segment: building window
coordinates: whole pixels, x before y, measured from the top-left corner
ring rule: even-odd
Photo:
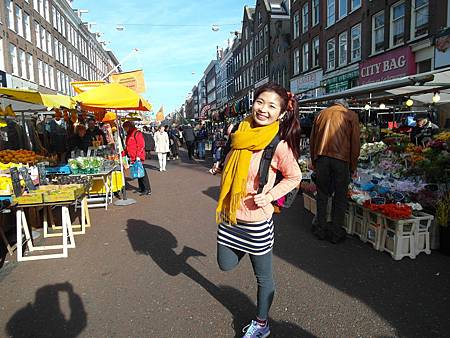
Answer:
[[[361,59],[361,25],[359,24],[351,28],[351,62],[356,61]]]
[[[58,70],[56,71],[57,85],[57,89],[60,93],[62,90],[61,75],[60,71]]]
[[[34,69],[33,58],[32,54],[27,53],[27,57],[28,73],[28,79],[32,82],[34,82],[35,81],[34,76]]]
[[[335,42],[334,38],[327,41],[327,69],[330,70],[334,69],[335,67]]]
[[[307,71],[309,68],[309,47],[308,43],[304,43],[302,47],[302,68],[303,72]]]
[[[31,39],[31,25],[30,18],[29,14],[28,14],[24,12],[24,16],[25,32],[25,37],[29,42],[33,41]]]
[[[8,28],[14,31],[15,30],[14,13],[14,6],[12,0],[7,0],[6,3],[6,7],[8,14]]]
[[[372,19],[372,53],[375,53],[383,50],[384,48],[384,11],[381,11],[373,16]]]
[[[50,87],[51,89],[55,89],[55,79],[54,68],[51,66],[49,66],[49,71],[50,83]]]
[[[353,11],[361,7],[361,0],[351,0],[351,10]]]
[[[320,50],[320,41],[319,36],[316,36],[312,41],[312,66],[313,68],[319,66]]]
[[[306,4],[302,7],[302,32],[304,33],[308,31],[309,23],[309,7],[308,3],[304,3]]]
[[[299,13],[298,11],[294,13],[293,31],[293,39],[297,39],[299,37],[300,33],[300,20]]]
[[[347,32],[344,32],[340,34],[338,39],[339,43],[339,66],[342,66],[347,64]]]
[[[19,69],[18,62],[17,47],[13,44],[9,43],[10,64],[13,76],[14,75],[19,76]]]
[[[269,73],[269,59],[267,54],[265,57],[265,69],[266,77]]]
[[[327,28],[335,23],[335,0],[327,0]]]
[[[46,34],[46,30],[41,25],[41,47],[44,52],[47,52],[47,47]]]
[[[57,11],[56,14],[56,19],[57,17],[56,23],[56,27],[59,33],[60,31],[61,33],[61,16],[59,11]]]
[[[320,9],[319,0],[312,0],[312,26],[313,26],[317,25],[320,21]]]
[[[56,9],[53,5],[52,8],[52,24],[55,29],[57,29],[57,18]]]
[[[294,50],[293,63],[294,76],[300,73],[300,52],[298,48]]]
[[[391,7],[391,38],[390,43],[391,47],[401,44],[405,41],[405,2],[400,3],[396,4]]]
[[[347,0],[339,0],[339,9],[338,7],[339,15],[339,19],[340,19],[346,16],[348,11]]]
[[[260,11],[258,11],[258,26],[262,24],[262,16]]]
[[[45,85],[46,87],[50,87],[49,69],[49,65],[46,63],[44,63],[44,77]]]
[[[41,49],[41,43],[40,30],[40,26],[35,20],[35,36],[36,44],[37,48]]]
[[[53,56],[53,50],[52,41],[52,37],[50,33],[51,32],[47,32],[47,51],[50,56]]]
[[[44,0],[39,0],[39,12],[43,18],[44,16],[45,18],[44,4]]]
[[[6,70],[5,67],[4,60],[5,62],[4,58],[3,45],[3,40],[0,36],[0,70]]]
[[[412,0],[412,20],[413,24],[412,25],[413,29],[412,36],[417,37],[428,34],[429,10],[429,0]]]
[[[16,30],[17,34],[23,37],[24,36],[23,23],[22,8],[17,5],[15,7],[16,20],[17,28]]]
[[[38,0],[33,0],[33,5],[34,11],[35,9],[38,13],[39,11],[39,7]]]
[[[47,0],[45,0],[44,7],[45,15],[45,19],[49,22],[50,22],[50,18],[49,5],[49,1]]]
[[[20,66],[21,70],[20,68],[21,77],[27,79],[27,67],[26,62],[25,51],[21,49],[19,49],[19,54]]]

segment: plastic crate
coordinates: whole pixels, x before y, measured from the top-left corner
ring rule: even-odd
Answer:
[[[417,223],[414,234],[415,240],[415,254],[417,255],[420,253],[424,252],[427,254],[431,254],[430,235],[430,230],[434,217],[431,215],[424,212],[416,212],[414,215],[414,219],[416,219]]]
[[[43,196],[42,191],[36,190],[38,191],[32,191],[31,193],[27,194],[17,197],[13,196],[13,201],[19,205],[28,205],[39,204],[43,203]]]
[[[69,166],[70,165],[60,165],[58,166],[46,167],[46,173],[47,175],[52,174],[58,174],[67,175],[71,174],[71,170]]]
[[[399,260],[407,256],[413,259],[416,257],[415,240],[415,232],[419,221],[413,218],[400,220],[392,219],[384,216],[385,230],[383,236],[381,247],[381,251],[385,251],[389,252],[394,260]]]

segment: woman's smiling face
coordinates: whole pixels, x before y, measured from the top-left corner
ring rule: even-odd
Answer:
[[[253,104],[252,111],[253,120],[257,126],[266,126],[271,124],[275,122],[279,117],[281,113],[281,107],[282,101],[280,97],[277,93],[270,91],[265,91],[258,96]]]

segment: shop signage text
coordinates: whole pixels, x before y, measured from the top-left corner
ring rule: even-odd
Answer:
[[[364,84],[387,80],[404,76],[411,75],[416,73],[416,66],[414,60],[414,56],[410,48],[411,47],[404,47],[378,56],[362,62],[359,69],[360,79],[360,84]]]
[[[320,87],[320,83],[323,77],[323,72],[322,70],[318,70],[293,79],[292,79],[290,84],[291,90],[294,94],[300,93],[313,89]]]

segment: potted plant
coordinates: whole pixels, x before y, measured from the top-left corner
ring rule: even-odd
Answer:
[[[444,198],[437,203],[436,210],[436,221],[439,226],[440,224],[440,251],[446,255],[450,255],[450,231],[449,222],[450,200],[450,192]]]

